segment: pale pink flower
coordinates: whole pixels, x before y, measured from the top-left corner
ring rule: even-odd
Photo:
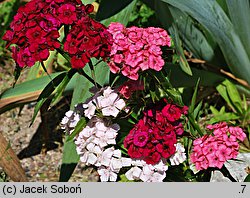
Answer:
[[[97,122],[95,125],[96,130],[95,134],[96,138],[93,141],[94,143],[103,147],[107,146],[109,144],[116,144],[115,138],[116,138],[118,130],[120,130],[120,128],[118,124],[111,125],[110,127],[106,127],[104,123],[102,122]]]
[[[129,180],[138,180],[140,177],[142,170],[138,167],[132,167],[130,170],[125,173],[126,178]]]
[[[74,131],[74,128],[77,124],[80,119],[80,115],[74,111],[70,110],[65,113],[65,115],[60,124],[61,124],[61,128],[63,129],[70,134],[71,133]]]
[[[103,91],[103,95],[97,97],[98,104],[99,104],[102,111],[102,114],[105,116],[110,116],[117,117],[118,114],[126,105],[124,100],[119,98],[118,94],[113,91],[110,87],[108,87]]]
[[[85,117],[89,118],[90,119],[94,116],[96,108],[96,107],[91,100],[89,103],[81,105],[83,106],[84,109],[85,107],[84,113]]]
[[[166,177],[166,173],[165,173],[168,168],[168,166],[161,160],[158,164],[154,165],[147,164],[145,161],[141,160],[132,160],[131,164],[133,167],[125,173],[125,177],[126,176],[128,180],[141,180],[144,182],[162,182],[165,177]]]
[[[105,166],[109,166],[111,161],[112,155],[113,157],[114,149],[115,148],[111,147],[106,149],[99,155],[97,163],[94,165],[98,166],[102,166],[101,165]]]
[[[175,154],[170,157],[171,166],[172,165],[178,165],[182,163],[186,160],[186,155],[184,146],[180,143],[176,143],[178,144],[175,144],[176,150]]]
[[[97,171],[100,176],[101,183],[102,182],[113,181],[114,183],[117,179],[117,174],[113,172],[110,168],[108,168],[101,166],[103,167],[99,167]]]

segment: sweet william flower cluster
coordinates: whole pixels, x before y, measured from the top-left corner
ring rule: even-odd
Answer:
[[[246,137],[246,135],[240,127],[229,126],[224,122],[213,125],[208,125],[207,128],[213,131],[212,134],[204,136],[193,141],[193,151],[190,157],[192,163],[194,163],[197,170],[201,170],[206,169],[209,167],[213,167],[222,168],[223,165],[227,160],[236,158],[238,154],[239,149],[239,145],[238,141],[243,141]]]
[[[106,58],[110,52],[112,39],[105,26],[100,23],[95,21],[87,15],[93,11],[93,5],[83,5],[80,0],[32,0],[19,9],[10,26],[11,29],[6,32],[3,39],[8,42],[7,47],[14,43],[16,45],[12,47],[13,57],[19,67],[32,66],[38,61],[45,61],[48,57],[50,51],[61,48],[62,43],[59,42],[58,38],[60,37],[59,30],[62,26],[70,26],[70,31],[63,46],[64,51],[70,54],[72,68],[83,68],[89,61],[91,57],[100,58]]]
[[[124,147],[128,149],[128,155],[133,159],[140,159],[144,160],[148,164],[156,164],[163,160],[169,159],[176,151],[177,135],[181,135],[184,131],[183,127],[181,122],[182,120],[181,116],[187,114],[187,106],[181,107],[174,104],[169,103],[165,100],[161,100],[160,102],[144,112],[144,116],[133,128],[129,133],[124,140]]]
[[[89,119],[88,124],[80,132],[75,138],[76,150],[80,157],[80,161],[88,165],[92,165],[97,167],[97,172],[99,173],[101,181],[116,181],[117,175],[122,167],[128,164],[127,160],[121,156],[121,152],[119,149],[115,149],[112,145],[116,145],[116,137],[121,127],[117,124],[112,124],[111,117],[115,118],[121,110],[125,108],[125,101],[119,97],[118,93],[117,93],[109,87],[105,87],[100,90],[96,91],[93,97],[89,98],[86,103],[79,104],[76,106],[74,111],[68,111],[63,119],[61,123],[63,129],[66,129],[69,133],[73,133],[72,126],[74,128],[79,120],[79,116],[83,116]]]
[[[164,65],[164,61],[162,57],[162,53],[161,46],[170,46],[170,38],[166,31],[160,28],[148,27],[150,28],[143,28],[133,27],[127,28],[123,25],[119,23],[111,23],[108,28],[108,31],[112,34],[113,38],[113,44],[111,50],[109,65],[111,72],[116,73],[121,72],[125,76],[133,80],[137,80],[139,76],[138,72],[141,70],[144,71],[150,69],[160,71]]]

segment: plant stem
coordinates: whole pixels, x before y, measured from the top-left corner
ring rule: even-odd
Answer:
[[[92,62],[90,59],[89,63],[88,63],[91,70],[91,74],[95,84],[94,84],[96,88],[97,86],[97,84],[95,76],[94,67]]]
[[[200,126],[195,122],[195,120],[192,115],[189,114],[188,117],[188,119],[193,126],[197,131],[201,137],[204,135],[201,129],[200,130]]]
[[[83,69],[79,69],[78,72],[79,74],[83,76],[88,80],[94,85],[99,88],[103,87],[102,86],[96,82],[89,76],[88,77],[88,73],[87,75]]]
[[[52,77],[51,77],[46,68],[43,61],[41,61],[41,64],[43,69],[46,73],[50,79],[53,84],[54,88],[56,86],[54,85]]]

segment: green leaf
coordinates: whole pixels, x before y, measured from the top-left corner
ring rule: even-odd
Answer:
[[[31,80],[42,77],[43,76],[47,75],[46,71],[45,72],[40,62],[36,62],[35,65],[30,68],[29,71],[28,75],[26,80]],[[50,51],[50,54],[48,58],[44,63],[46,70],[49,70],[49,69],[53,67],[51,66],[53,65],[56,53],[56,51]]]
[[[231,99],[232,104],[236,110],[240,113],[242,113],[243,109],[242,111],[242,102],[241,97],[235,85],[228,80],[225,80],[222,84],[226,86],[227,91],[230,101]]]
[[[192,114],[194,113],[195,106],[196,102],[197,94],[200,81],[200,80],[199,78],[196,84],[194,92],[192,97],[191,104],[189,107],[189,113]]]
[[[13,88],[14,87],[21,74],[22,68],[17,65],[16,66],[14,72],[14,80],[15,80],[13,84]]]
[[[225,108],[226,110],[225,106],[222,106],[219,112],[221,114],[225,113]]]
[[[63,162],[61,166],[60,173],[59,181],[62,182],[67,182],[70,178],[80,158],[78,154],[76,152],[76,146],[72,139],[71,141],[68,141],[69,135],[68,137],[67,135],[64,144],[64,149],[63,153],[62,162]]]
[[[237,32],[244,47],[245,48],[247,53],[248,53],[248,57],[250,57],[250,39],[249,35],[250,31],[250,26],[248,25],[250,20],[250,11],[249,0],[239,0],[241,1],[233,0],[226,0],[227,7],[229,11],[230,18],[233,24],[234,28]]]
[[[170,95],[174,102],[182,106],[185,105],[183,103],[181,94],[176,90],[171,89],[167,89],[166,92]]]
[[[91,4],[96,0],[81,0],[83,4],[87,5],[85,4]]]
[[[242,105],[242,100],[238,91],[235,85],[228,80],[225,80],[224,82],[216,87],[217,90],[223,98],[227,103],[231,109],[232,109],[240,114],[243,112]]]
[[[227,92],[226,86],[222,84],[221,84],[216,87],[216,88],[219,93],[223,98],[229,106],[231,109],[235,109],[233,108],[233,104],[232,104]]]
[[[56,73],[52,73],[49,78],[49,76],[46,76],[23,82],[24,83],[16,84],[14,88],[10,88],[4,91],[0,96],[0,114],[6,111],[11,109],[37,100],[42,91],[51,80],[51,78],[54,78],[63,73],[64,72],[58,72]],[[73,78],[68,84],[65,89],[63,94],[66,95],[72,93],[73,88],[76,82],[76,78],[74,76]]]
[[[187,73],[187,74],[192,76],[192,72],[186,59],[183,48],[182,47],[182,43],[179,37],[179,35],[177,27],[174,24],[172,28],[173,29],[170,29],[174,36],[173,35],[173,39],[175,44],[177,54],[179,55],[179,59],[180,65],[183,71]]]
[[[194,93],[192,97],[191,104],[189,107],[188,112],[188,117],[189,121],[194,129],[198,132],[201,137],[202,135],[203,137],[204,133],[197,122],[196,123],[195,116],[195,111],[194,113],[196,101],[197,95],[200,79],[198,79],[198,80],[195,87]],[[193,131],[192,133],[194,133]]]
[[[196,108],[194,110],[194,118],[197,119],[198,119],[198,117],[200,113],[202,106],[203,102],[202,104],[202,101],[200,101]]]
[[[54,92],[55,93],[53,97],[51,102],[51,106],[55,105],[60,99],[63,94],[64,91],[66,87],[70,81],[77,71],[78,70],[72,69],[71,69],[63,79],[61,83],[60,82],[59,86],[57,86]]]
[[[119,176],[120,178],[119,182],[133,182],[131,179],[131,181],[127,179],[128,178],[124,175],[126,174],[123,174]]]
[[[167,73],[169,73],[169,79],[173,87],[195,87],[195,86],[199,78],[200,80],[200,85],[205,86],[215,86],[222,82],[225,78],[216,74],[207,71],[201,70],[194,68],[192,68],[192,71],[193,75],[191,76],[187,75],[182,71],[178,65],[174,64],[166,63],[164,68],[162,69],[166,70]]]
[[[134,0],[102,0],[99,7],[96,17],[97,20],[100,21],[108,18],[116,14],[122,10],[132,2]]]
[[[194,0],[185,1],[187,0],[161,0],[170,4],[175,7],[185,12],[191,16],[207,29],[210,33],[213,38],[218,44],[220,47],[227,62],[228,66],[233,73],[237,77],[245,80],[250,84],[250,69],[249,64],[250,66],[250,61],[246,50],[238,34],[238,30],[234,28],[232,23],[224,11],[215,0],[206,1]],[[245,26],[249,26],[246,23]]]
[[[210,109],[212,113],[212,114],[216,115],[220,113],[215,107],[211,106],[210,105]]]
[[[72,141],[77,134],[86,126],[86,122],[85,118],[82,117],[78,122],[76,126],[75,127],[74,131],[70,134],[67,140],[68,141]]]
[[[70,109],[74,109],[74,106],[79,103],[82,102],[83,102],[84,98],[87,98],[91,96],[90,92],[89,91],[90,87],[93,86],[90,82],[85,79],[84,77],[77,73],[76,76],[76,82],[74,86],[74,89],[72,97]],[[80,85],[82,86],[79,86]]]
[[[223,121],[227,121],[225,122],[229,121],[236,120],[240,118],[239,116],[234,113],[224,113],[222,114],[217,114],[212,117],[208,123],[208,124],[212,124],[217,123]]]
[[[180,39],[182,40],[185,47],[186,48],[193,53],[194,57],[197,58],[210,62],[215,58],[214,49],[216,46],[214,41],[212,40],[199,29],[196,24],[198,24],[191,17],[177,8],[167,4],[167,3],[160,1],[155,1],[156,14],[158,15],[159,19],[164,27],[169,30],[171,34],[174,34],[173,29],[174,25],[177,28]]]
[[[250,174],[248,174],[244,180],[244,182],[250,182]]]
[[[39,96],[38,100],[37,101],[31,121],[30,126],[32,125],[37,115],[37,114],[44,103],[51,95],[56,88],[61,82],[66,75],[68,73],[64,72],[63,72],[50,81],[48,85],[47,85]]]

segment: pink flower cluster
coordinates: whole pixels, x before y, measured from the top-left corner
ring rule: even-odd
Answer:
[[[177,142],[176,135],[181,135],[183,132],[183,126],[181,122],[181,116],[187,113],[187,107],[180,107],[174,104],[165,103],[168,101],[162,100],[155,107],[144,112],[144,116],[134,127],[129,133],[124,140],[124,147],[128,149],[128,155],[133,159],[139,159],[143,160],[148,164],[154,164],[158,163],[162,159],[167,159],[171,157],[175,153],[176,149],[175,145]]]
[[[71,25],[72,27],[65,43],[64,49],[72,55],[75,54],[72,58],[72,67],[77,68],[85,66],[82,62],[86,63],[90,57],[104,57],[109,50],[110,52],[111,44],[107,41],[98,37],[104,38],[108,37],[108,32],[104,30],[105,28],[99,23],[94,21],[87,15],[93,11],[93,5],[83,5],[80,0],[32,0],[19,9],[10,26],[11,30],[8,30],[2,38],[8,42],[7,47],[8,47],[12,44],[16,44],[16,46],[12,48],[13,58],[20,67],[28,66],[30,67],[34,65],[37,60],[41,62],[47,59],[49,55],[49,50],[59,49],[61,45],[58,39],[60,35],[58,31],[63,25]],[[89,41],[86,40],[93,40],[96,42],[86,45]],[[81,53],[75,53],[80,51],[74,47],[81,49]],[[73,39],[74,36],[76,40]]]
[[[224,122],[217,124],[213,125],[209,125],[206,127],[210,130],[213,130],[212,134],[204,136],[193,141],[193,151],[190,157],[192,163],[194,163],[197,170],[201,170],[206,169],[209,167],[214,167],[221,168],[226,161],[230,159],[234,159],[238,156],[239,144],[237,140],[242,141],[246,138],[246,135],[240,127],[229,126]]]
[[[120,72],[125,76],[133,80],[138,80],[138,71],[141,70],[153,69],[157,71],[161,70],[164,64],[164,61],[161,56],[162,54],[161,46],[170,46],[170,38],[167,32],[160,28],[148,27],[150,28],[143,28],[133,27],[127,28],[123,25],[119,23],[111,23],[108,28],[108,30],[113,36],[114,41],[112,46],[110,62],[108,64],[110,68],[111,72],[116,73]]]

